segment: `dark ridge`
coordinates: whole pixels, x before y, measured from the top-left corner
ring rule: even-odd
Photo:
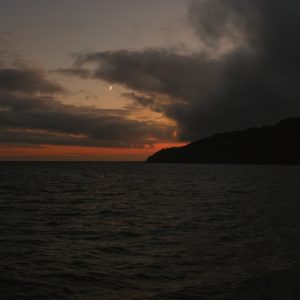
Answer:
[[[300,164],[300,118],[290,118],[281,121],[275,125],[260,127],[262,128],[252,128],[242,131],[238,131],[216,134],[210,137],[194,142],[182,147],[163,149],[148,158],[145,162],[156,163],[205,163],[209,164],[213,163],[220,164]]]

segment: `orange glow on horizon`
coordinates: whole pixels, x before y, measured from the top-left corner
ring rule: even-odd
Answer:
[[[187,143],[160,143],[153,146],[154,147],[134,148],[110,148],[92,147],[70,146],[64,146],[42,145],[34,147],[27,146],[21,147],[14,146],[0,147],[0,160],[62,160],[62,161],[66,160],[101,161],[144,161],[149,156],[163,148],[178,147],[185,145]]]

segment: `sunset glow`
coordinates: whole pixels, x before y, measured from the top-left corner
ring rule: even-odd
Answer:
[[[16,147],[12,146],[4,147],[0,147],[0,156],[6,160],[49,160],[54,161],[67,160],[94,161],[92,160],[101,161],[140,161],[144,160],[149,156],[160,149],[183,146],[185,143],[166,143],[162,144],[156,144],[152,147],[136,148],[107,148],[89,147],[67,146],[63,146],[41,145],[37,147]]]

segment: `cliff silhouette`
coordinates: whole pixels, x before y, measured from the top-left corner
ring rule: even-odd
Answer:
[[[277,124],[258,128],[252,128],[245,130],[217,134],[189,144],[183,147],[163,149],[149,157],[145,162],[154,163],[203,163],[210,164],[214,163],[219,164],[300,164],[300,118],[290,118],[281,121]]]

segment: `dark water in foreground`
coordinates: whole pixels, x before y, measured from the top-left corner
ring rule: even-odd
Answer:
[[[0,163],[0,299],[283,299],[300,299],[300,166],[158,165],[135,163]]]

